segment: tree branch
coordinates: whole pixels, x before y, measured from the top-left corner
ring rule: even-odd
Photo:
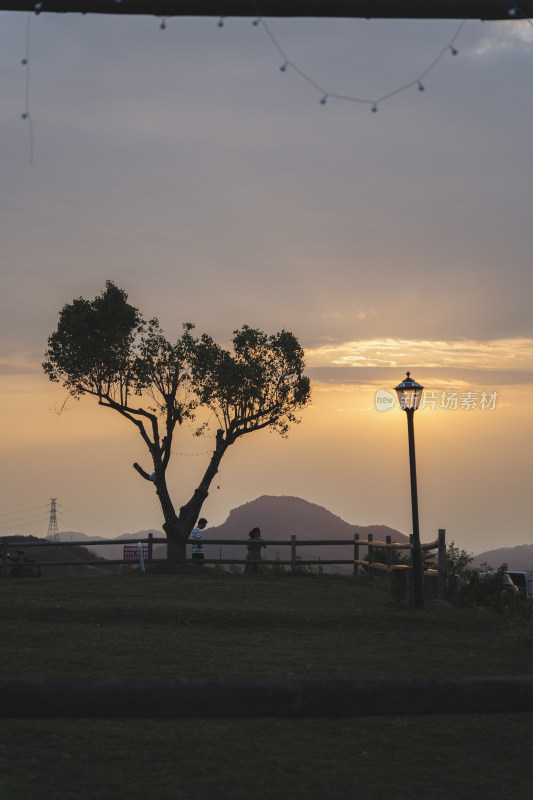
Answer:
[[[152,480],[150,476],[139,464],[135,462],[133,465],[134,468],[144,479],[152,482]]]

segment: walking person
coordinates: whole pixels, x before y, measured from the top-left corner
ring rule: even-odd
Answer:
[[[247,575],[257,575],[259,574],[262,561],[261,552],[261,548],[266,548],[266,545],[261,538],[260,534],[260,530],[258,527],[254,527],[249,534],[249,542],[247,546],[248,552],[246,559],[244,574]]]
[[[193,562],[202,565],[204,561],[204,550],[202,541],[203,537],[203,532],[207,524],[207,520],[204,518],[200,518],[197,523],[197,525],[191,532],[190,538],[193,542],[192,547],[192,558]]]

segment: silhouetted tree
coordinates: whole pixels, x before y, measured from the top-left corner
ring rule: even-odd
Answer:
[[[150,454],[151,466],[148,471],[136,462],[133,466],[141,476],[155,486],[163,514],[169,561],[185,561],[185,546],[227,448],[245,434],[268,427],[285,436],[291,424],[298,422],[297,412],[308,403],[310,392],[309,379],[303,375],[304,352],[293,334],[285,331],[269,336],[246,325],[234,332],[233,351],[223,349],[206,334],[196,339],[191,323],[184,324],[182,336],[173,345],[166,339],[156,318],[146,323],[138,309],[127,302],[127,293],[108,280],[105,291],[91,301],[79,297],[61,310],[57,329],[49,338],[43,369],[52,381],[63,383],[72,396],[93,395],[102,406],[113,409],[135,425]],[[170,461],[176,426],[194,418],[199,406],[209,409],[218,421],[214,449],[201,481],[188,501],[176,512],[167,486],[166,471]]]

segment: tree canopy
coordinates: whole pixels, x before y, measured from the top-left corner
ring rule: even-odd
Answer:
[[[303,350],[292,333],[285,331],[269,336],[244,324],[241,330],[234,331],[233,352],[223,349],[205,334],[195,342],[191,362],[193,383],[200,403],[211,409],[229,440],[254,430],[270,427],[285,436],[291,424],[297,422],[295,411],[306,404],[309,394],[309,380],[302,375],[303,361]]]
[[[135,470],[156,488],[164,518],[164,528],[169,542],[169,558],[184,561],[186,541],[194,525],[226,449],[244,434],[267,428],[286,436],[291,425],[299,422],[298,413],[310,400],[310,382],[304,374],[304,353],[294,334],[284,330],[270,336],[245,324],[233,333],[232,350],[222,348],[207,334],[195,337],[192,323],[184,323],[182,334],[174,344],[168,342],[156,318],[146,322],[137,308],[129,304],[126,292],[107,280],[105,290],[91,301],[80,297],[62,309],[56,331],[49,337],[43,369],[52,381],[62,383],[72,396],[93,395],[101,405],[112,409],[135,425],[149,451],[151,463],[149,470],[135,463]],[[175,511],[167,485],[166,472],[171,456],[175,431],[186,419],[193,420],[201,407],[211,410],[217,422],[214,450],[201,481],[190,499]],[[196,432],[206,433],[205,423]]]

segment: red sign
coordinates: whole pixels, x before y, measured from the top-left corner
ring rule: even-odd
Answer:
[[[124,561],[139,561],[139,550],[137,545],[124,545]],[[143,557],[146,561],[148,558],[148,545],[142,544],[142,551]]]

